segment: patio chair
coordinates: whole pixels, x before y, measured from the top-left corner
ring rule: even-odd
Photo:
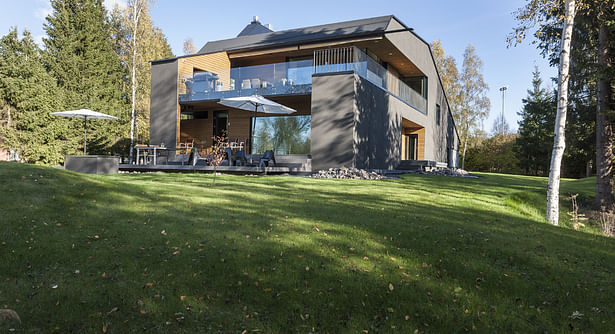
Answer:
[[[238,151],[236,151],[233,156],[234,164],[236,166],[247,166],[248,162],[247,163],[247,158],[245,152],[246,151],[240,150]]]
[[[220,166],[233,166],[233,157],[232,150],[230,147],[226,147],[224,151],[226,160],[225,158],[221,163]]]
[[[203,161],[207,166],[207,161],[208,159],[201,157],[199,153],[198,154],[198,149],[194,148],[192,149],[191,149],[188,161],[189,165],[194,166],[195,166],[201,161]]]
[[[263,156],[260,158],[259,163],[259,167],[266,167],[275,166],[276,162],[275,157],[273,150],[266,150]]]

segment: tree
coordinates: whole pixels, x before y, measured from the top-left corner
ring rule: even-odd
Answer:
[[[123,83],[123,90],[132,98],[133,83],[135,91],[134,100],[134,118],[133,141],[147,141],[149,137],[149,124],[150,80],[151,60],[173,57],[171,49],[162,31],[153,25],[150,14],[149,1],[143,1],[143,7],[140,12],[136,31],[134,27],[134,6],[136,2],[131,3],[125,8],[114,7],[111,14],[112,33],[116,52],[119,56],[126,73],[132,73],[133,67],[135,71],[134,81],[132,75],[127,75]],[[133,36],[137,37],[133,45]]]
[[[599,21],[598,50],[597,62],[599,71],[597,81],[597,97],[598,95],[596,118],[596,152],[597,168],[596,197],[595,206],[602,212],[611,212],[615,209],[614,204],[613,160],[615,157],[613,153],[615,136],[613,129],[613,118],[615,110],[615,72],[612,67],[615,56],[615,14],[615,1],[601,1],[598,6],[597,17]]]
[[[56,79],[58,87],[65,95],[60,109],[74,109],[87,108],[119,117],[119,121],[111,122],[89,122],[96,125],[88,130],[88,141],[90,152],[104,154],[119,153],[117,146],[124,133],[127,122],[126,103],[120,83],[125,74],[111,41],[110,27],[102,0],[51,0],[53,12],[46,19],[45,30],[48,36],[43,39],[46,48],[43,54],[43,61],[50,75]],[[75,127],[81,126],[81,121],[73,119],[68,123]]]
[[[488,86],[484,81],[482,73],[481,73],[483,64],[481,59],[477,56],[475,48],[470,43],[464,53],[463,69],[460,80],[461,84],[460,93],[460,104],[458,114],[455,123],[461,125],[459,129],[461,140],[463,144],[462,163],[462,169],[465,168],[465,158],[468,140],[471,134],[488,115],[490,105],[490,101],[486,95],[488,90]]]
[[[614,106],[613,82],[615,82],[615,75],[612,64],[614,58],[615,36],[613,23],[615,19],[615,0],[589,1],[578,0],[574,26],[573,47],[570,54],[572,60],[570,70],[571,92],[571,102],[570,107],[578,113],[578,120],[586,123],[576,123],[578,131],[586,129],[588,124],[594,123],[584,115],[593,106],[595,113],[596,164],[597,172],[595,207],[602,211],[613,211],[613,166],[612,145],[614,138],[612,127]],[[532,0],[529,5],[519,11],[517,18],[521,23],[521,27],[516,29],[515,34],[521,29],[527,29],[536,23],[540,23],[535,35],[539,42],[538,46],[554,65],[558,61],[561,48],[563,9],[563,1]],[[589,148],[584,137],[580,143],[588,147],[578,150],[576,146],[574,154],[578,157],[587,156]]]
[[[537,66],[533,72],[532,89],[527,91],[528,95],[523,101],[523,109],[518,113],[521,118],[519,122],[519,136],[516,141],[515,146],[515,150],[519,158],[519,164],[526,174],[541,175],[547,171],[549,166],[551,144],[553,141],[553,133],[550,129],[554,129],[554,118],[556,107],[550,93],[542,87],[542,80]]]
[[[566,114],[568,106],[568,92],[571,42],[576,10],[576,0],[565,0],[563,4],[565,9],[563,17],[559,18],[563,25],[563,31],[561,35],[559,51],[559,66],[557,111],[555,123],[553,152],[551,158],[548,188],[547,193],[547,203],[546,218],[553,225],[559,225],[559,188],[561,173],[561,163],[565,148],[565,134]],[[541,25],[539,31],[545,26],[545,22],[553,18],[562,4],[561,0],[530,0],[527,5],[517,13],[517,19],[521,24],[509,38],[509,43],[513,40],[519,43],[525,38],[525,32],[539,21]]]
[[[183,49],[184,55],[187,55],[194,54],[197,52],[195,46],[194,46],[192,38],[189,38],[185,40],[183,44]]]
[[[570,46],[573,29],[575,12],[575,0],[566,0],[565,21],[561,42],[560,62],[559,71],[558,99],[557,112],[555,122],[554,140],[553,151],[551,157],[549,180],[547,190],[547,210],[546,217],[549,222],[554,225],[559,225],[559,190],[561,171],[561,163],[565,148],[565,133],[566,115],[568,104],[568,89],[569,75],[570,53]]]
[[[431,43],[432,54],[433,54],[441,81],[450,106],[451,111],[454,118],[457,122],[461,117],[461,88],[460,75],[456,65],[455,59],[451,56],[447,56],[443,48],[440,39]]]
[[[515,143],[518,136],[517,134],[499,134],[499,133],[489,138],[475,136],[468,142],[467,163],[467,170],[503,173],[520,173],[518,156],[514,150]]]
[[[6,126],[0,129],[0,133],[7,148],[17,149],[22,158],[29,163],[48,164],[56,165],[61,163],[66,153],[71,153],[78,142],[68,126],[66,119],[51,116],[50,112],[57,111],[61,104],[62,94],[58,90],[55,80],[47,73],[41,58],[41,52],[28,31],[24,31],[22,40],[18,38],[17,28],[13,28],[9,33],[0,39],[0,104],[6,112],[7,122]]]
[[[493,136],[500,134],[503,135],[510,134],[511,132],[510,127],[508,123],[505,118],[496,117],[494,120],[491,132]]]

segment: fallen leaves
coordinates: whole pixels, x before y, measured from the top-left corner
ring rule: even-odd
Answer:
[[[0,322],[1,324],[4,320],[8,320],[10,319],[18,321],[20,324],[21,322],[19,315],[14,310],[10,309],[0,309]]]

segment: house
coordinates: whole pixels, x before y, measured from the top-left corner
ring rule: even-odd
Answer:
[[[191,141],[205,148],[211,146],[212,137],[223,134],[246,143],[247,153],[260,154],[272,148],[278,156],[289,156],[310,161],[312,170],[343,166],[370,169],[389,169],[406,168],[417,165],[425,166],[456,167],[459,138],[429,45],[393,15],[372,18],[280,31],[275,31],[259,22],[257,17],[235,38],[209,42],[195,54],[152,61],[151,79],[150,143],[171,146]],[[298,111],[291,115],[257,114],[225,107],[217,103],[222,98],[254,95],[261,95]]]

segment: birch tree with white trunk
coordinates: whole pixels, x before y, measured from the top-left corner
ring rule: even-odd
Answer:
[[[134,138],[136,117],[136,100],[137,82],[136,78],[137,56],[137,40],[139,37],[139,21],[142,11],[148,4],[148,0],[128,0],[127,5],[130,11],[131,27],[130,25],[131,51],[131,117],[129,162],[133,162]]]
[[[476,53],[476,49],[470,44],[465,48],[462,72],[460,79],[460,101],[458,117],[455,121],[461,126],[460,136],[463,144],[462,157],[462,169],[465,169],[465,158],[469,139],[473,131],[477,129],[481,123],[488,115],[490,107],[490,101],[486,94],[489,88],[485,82],[482,73],[483,62]]]
[[[561,164],[565,147],[565,130],[568,99],[568,89],[570,62],[570,52],[572,35],[576,10],[575,5],[575,0],[565,0],[565,10],[564,27],[561,38],[561,45],[559,71],[558,102],[554,133],[555,135],[550,167],[549,179],[547,191],[547,200],[546,219],[552,224],[556,226],[559,224],[559,194],[560,184]]]

